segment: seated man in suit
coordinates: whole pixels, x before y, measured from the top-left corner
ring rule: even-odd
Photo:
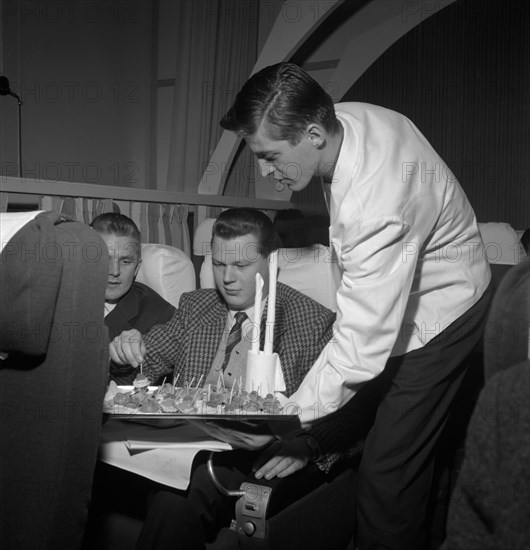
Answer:
[[[155,327],[146,334],[139,330],[127,330],[112,342],[110,351],[113,361],[138,367],[142,362],[142,371],[152,383],[167,375],[179,374],[180,382],[203,379],[203,385],[216,384],[222,370],[225,386],[230,388],[235,380],[239,380],[246,362],[246,353],[251,347],[256,272],[260,273],[264,281],[262,296],[265,303],[268,292],[268,257],[279,245],[272,223],[266,215],[257,210],[249,208],[235,208],[221,213],[213,227],[212,258],[216,289],[202,289],[183,294],[177,311],[167,323]],[[304,295],[279,282],[277,286],[274,350],[280,358],[287,396],[293,393],[332,334],[332,327],[335,317],[331,311]],[[238,312],[246,313],[245,319],[241,321],[241,340],[232,350],[230,357],[225,357],[225,349],[231,328],[238,322]],[[263,344],[266,307],[262,307],[261,349]]]
[[[105,323],[109,330],[109,336],[111,340],[125,330],[133,328],[146,333],[154,324],[164,323],[172,317],[175,308],[148,286],[135,281],[141,262],[141,244],[140,233],[135,223],[125,215],[110,212],[96,216],[91,225],[99,234],[107,246],[109,261],[107,287],[105,293]],[[110,378],[121,384],[130,385],[136,376],[136,370],[129,365],[121,365],[111,362],[110,369]]]
[[[272,223],[266,215],[255,209],[240,208],[224,211],[213,225],[212,258],[216,289],[201,289],[183,295],[176,313],[168,323],[155,327],[142,337],[138,331],[127,331],[111,343],[110,352],[115,361],[137,366],[142,362],[144,374],[153,381],[166,374],[180,373],[180,382],[203,379],[207,383],[216,383],[220,375],[228,388],[244,374],[247,353],[251,346],[251,333],[254,305],[256,273],[260,273],[264,281],[263,295],[265,303],[268,292],[268,256],[279,246]],[[187,491],[160,490],[153,499],[138,544],[140,548],[173,548],[178,541],[183,549],[204,548],[205,541],[214,537],[219,528],[228,524],[233,512],[234,501],[220,494],[208,478],[203,458],[199,454],[193,467],[190,485]],[[276,297],[276,318],[273,344],[280,358],[287,397],[294,393],[323,348],[332,336],[334,313],[306,296],[278,282]],[[238,487],[252,469],[260,453],[253,452],[254,444],[246,445],[245,434],[240,434],[239,449],[221,455],[215,462],[216,473],[221,482],[231,487]],[[293,445],[305,465],[318,454],[314,439],[301,433]],[[230,335],[234,326],[242,337],[233,347]],[[270,443],[269,436],[263,436],[263,443]],[[265,333],[263,315],[261,335]],[[327,463],[318,464],[326,471]]]
[[[528,520],[530,513],[529,483],[530,477],[530,432],[529,415],[530,375],[529,323],[530,301],[530,262],[522,262],[510,269],[502,280],[493,300],[488,317],[489,336],[484,343],[485,373],[486,382],[477,402],[467,431],[464,460],[451,498],[447,524],[447,536],[441,550],[474,550],[521,549],[530,547],[530,526]]]

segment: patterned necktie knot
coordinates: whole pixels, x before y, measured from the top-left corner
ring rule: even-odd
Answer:
[[[235,328],[238,324],[240,328],[244,322],[247,318],[247,314],[244,312],[239,311],[235,313],[235,318],[236,322],[233,327],[232,326],[231,333]]]
[[[230,359],[231,353],[235,346],[241,341],[242,335],[242,326],[247,318],[247,314],[243,312],[237,312],[235,315],[235,323],[231,329],[226,343],[224,361],[223,360],[222,370],[225,371]]]

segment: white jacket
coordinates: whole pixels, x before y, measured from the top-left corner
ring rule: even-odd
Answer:
[[[342,271],[342,282],[337,294],[337,326],[333,339],[326,347],[298,390],[289,400],[302,408],[301,417],[305,424],[345,403],[363,383],[377,376],[384,368],[389,357],[403,354],[423,346],[477,302],[488,286],[491,274],[473,210],[456,178],[419,130],[403,115],[381,107],[362,103],[336,104],[336,113],[344,129],[344,136],[331,187],[330,216],[330,238]]]

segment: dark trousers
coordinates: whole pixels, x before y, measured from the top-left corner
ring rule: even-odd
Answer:
[[[207,453],[199,453],[193,463],[190,484],[186,492],[167,488],[158,490],[149,497],[147,516],[135,550],[160,550],[164,549],[203,550],[206,542],[214,540],[217,533],[222,527],[229,526],[234,514],[236,498],[223,496],[213,484],[206,465]],[[258,452],[236,451],[217,453],[214,458],[214,470],[218,479],[226,489],[237,490],[250,473],[253,462],[258,458]]]
[[[389,360],[383,375],[389,378],[389,386],[378,407],[374,424],[367,437],[359,469],[358,482],[357,526],[356,546],[361,550],[423,550],[427,549],[427,512],[433,481],[435,448],[450,415],[451,407],[467,369],[467,358],[479,342],[482,335],[491,296],[490,289],[473,307],[422,348]]]

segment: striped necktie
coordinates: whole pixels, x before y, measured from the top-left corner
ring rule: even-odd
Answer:
[[[225,354],[222,369],[224,373],[229,361],[233,348],[241,341],[242,335],[242,325],[247,318],[247,314],[243,312],[237,312],[235,315],[235,323],[232,327],[230,332],[226,343]]]

